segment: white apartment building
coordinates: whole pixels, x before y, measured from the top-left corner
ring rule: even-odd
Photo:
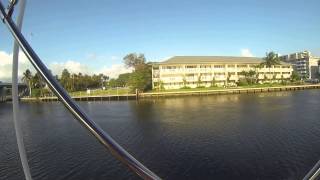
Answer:
[[[167,89],[178,89],[185,86],[195,88],[198,86],[203,86],[210,87],[213,82],[218,86],[229,85],[234,84],[239,81],[239,79],[244,77],[240,72],[244,71],[248,72],[252,70],[258,73],[256,76],[260,82],[267,81],[278,81],[282,79],[290,79],[293,70],[292,65],[284,62],[279,65],[272,66],[271,68],[261,67],[257,67],[264,61],[260,58],[246,57],[235,57],[213,56],[177,56],[162,62],[153,64],[152,71],[152,84],[154,89],[161,86]]]
[[[308,51],[302,51],[304,52],[300,52],[282,56],[278,57],[282,60],[288,63],[292,64],[294,70],[298,73],[303,77],[310,79],[315,79],[319,77],[319,62],[320,58],[312,56],[310,52]]]

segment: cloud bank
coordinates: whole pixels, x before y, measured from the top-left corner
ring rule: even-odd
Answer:
[[[79,74],[77,73],[87,74],[91,74],[92,71],[91,71],[89,67],[85,65],[78,62],[72,60],[68,60],[68,61],[61,63],[55,62],[49,65],[49,68],[53,73],[54,74],[60,75],[64,69],[67,69],[70,73],[74,73]]]
[[[93,74],[99,74],[101,73],[110,77],[111,78],[117,78],[120,74],[125,73],[132,72],[132,68],[127,68],[122,64],[115,64],[110,67],[106,66],[104,66],[99,69],[94,69],[91,67],[87,65],[74,60],[68,60],[64,62],[54,62],[49,64],[48,67],[52,72],[55,75],[59,75],[62,73],[63,69],[67,69],[71,73],[79,73],[92,75]],[[0,81],[7,82],[11,82],[12,72],[12,56],[14,55],[4,52],[5,51],[0,51]],[[19,79],[20,80],[23,75],[23,72],[27,71],[26,70],[26,69],[30,69],[34,75],[35,71],[35,70],[29,61],[23,53],[19,53],[19,69],[18,73]],[[115,57],[112,58],[115,59]]]
[[[126,68],[125,65],[121,64],[115,64],[110,67],[103,67],[99,73],[101,73],[107,75],[111,78],[117,78],[119,75],[120,74],[133,72],[131,71],[134,69],[130,68]]]
[[[241,56],[246,57],[254,57],[254,56],[249,49],[241,49]]]
[[[0,52],[0,81],[9,82],[11,82],[12,72],[12,62],[13,54],[9,54],[5,52],[1,51]],[[23,73],[26,69],[30,69],[30,70],[34,71],[34,69],[31,64],[23,53],[19,53],[19,68],[18,73],[19,79],[22,77]]]

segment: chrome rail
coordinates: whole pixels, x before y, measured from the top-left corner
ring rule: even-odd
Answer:
[[[41,60],[26,40],[15,24],[10,16],[8,16],[2,3],[0,2],[1,17],[16,41],[26,56],[35,68],[46,82],[50,88],[64,105],[87,130],[96,137],[97,140],[102,144],[119,160],[130,168],[134,172],[144,179],[162,179],[154,173],[137,160],[123,148],[107,133],[90,118],[76,103],[69,95],[66,90],[62,87],[52,75],[48,69]]]
[[[25,177],[26,180],[32,180],[26,152],[25,148],[23,135],[22,124],[19,111],[19,102],[18,73],[19,51],[19,47],[18,42],[14,41],[13,51],[12,74],[12,99],[13,119],[15,131],[20,159],[22,167]],[[19,0],[19,11],[17,15],[17,19],[16,21],[17,27],[21,32],[23,20],[27,0]],[[18,0],[14,2],[12,0],[10,5],[13,9],[15,3],[16,4]]]
[[[303,179],[304,180],[314,180],[318,179],[320,172],[320,159],[314,166],[307,174]]]

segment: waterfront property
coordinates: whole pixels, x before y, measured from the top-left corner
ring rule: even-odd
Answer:
[[[285,79],[290,79],[293,69],[291,64],[283,62],[281,64],[272,66],[269,68],[265,66],[260,66],[263,61],[261,58],[249,57],[238,57],[216,56],[176,56],[163,62],[153,64],[152,71],[152,84],[154,89],[158,88],[171,89],[177,89],[185,87],[195,88],[201,86],[209,87],[214,85],[219,86],[231,86],[236,84],[244,75],[240,72],[247,71],[245,72],[254,71],[255,73],[255,78],[261,83],[266,81],[271,82],[279,81]]]
[[[320,84],[291,85],[264,84],[262,85],[255,85],[247,87],[240,87],[236,88],[232,87],[228,88],[224,88],[220,87],[187,89],[180,90],[174,89],[165,91],[155,92],[149,92],[133,94],[117,94],[119,95],[112,94],[88,95],[84,94],[79,96],[72,96],[73,99],[77,101],[107,101],[134,100],[152,98],[166,97],[181,96],[200,96],[230,94],[242,94],[270,92],[281,91],[291,91],[313,89],[320,89]],[[21,98],[22,101],[58,101],[58,99],[55,95],[50,97],[31,97]]]
[[[281,59],[286,62],[292,64],[294,70],[298,73],[303,77],[310,79],[314,79],[319,78],[319,66],[320,58],[312,56],[310,52],[308,51],[302,51],[304,52],[293,53],[288,55],[280,56],[280,60]]]

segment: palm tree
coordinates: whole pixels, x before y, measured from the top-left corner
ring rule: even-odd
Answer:
[[[280,57],[279,59],[278,54],[274,53],[276,52],[270,51],[272,52],[268,52],[267,51],[266,56],[264,59],[265,61],[261,63],[261,66],[266,66],[269,70],[269,75],[270,73],[270,69],[272,66],[281,64],[280,61]]]
[[[255,79],[256,75],[256,71],[252,70],[251,70],[246,74],[248,74],[250,81],[251,85],[252,84],[256,83],[257,80]]]
[[[183,77],[183,81],[182,79],[183,83],[183,87],[186,87],[187,85],[187,81],[185,75]]]
[[[201,75],[199,75],[198,78],[197,83],[197,87],[200,87],[202,82],[201,79]]]
[[[214,76],[213,75],[211,83],[211,87],[217,86],[216,85],[216,81]]]
[[[29,89],[29,94],[31,97],[32,89],[32,79],[33,79],[31,71],[28,69],[23,73],[23,76],[21,80],[28,85]]]
[[[35,72],[37,73],[33,76],[32,80],[34,88],[36,88],[40,89],[40,96],[44,95],[43,94],[43,88],[45,87],[45,83],[44,80],[38,72]]]

